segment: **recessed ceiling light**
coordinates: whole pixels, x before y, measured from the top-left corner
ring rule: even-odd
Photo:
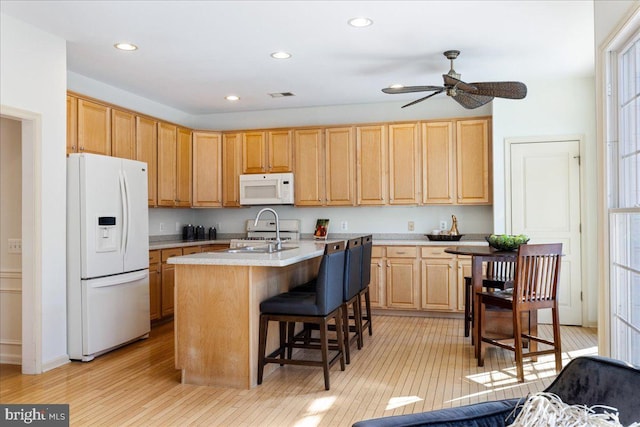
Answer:
[[[355,17],[357,18],[353,18],[348,21],[348,24],[354,27],[366,27],[372,25],[373,21],[371,19],[364,17]]]
[[[292,55],[290,53],[282,51],[278,51],[278,52],[271,53],[271,55],[270,56],[275,59],[287,59],[291,58]]]
[[[225,97],[226,100],[231,101],[237,101],[241,98],[239,96],[233,95],[229,95]]]
[[[135,45],[130,43],[122,42],[124,43],[117,43],[113,46],[116,48],[120,50],[129,51],[134,51],[138,49],[139,48]]]
[[[389,86],[389,88],[396,89],[403,88],[404,86],[404,85],[397,83],[395,84],[393,84]]]

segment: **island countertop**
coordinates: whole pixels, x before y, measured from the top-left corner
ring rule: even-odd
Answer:
[[[201,253],[169,258],[166,263],[173,264],[200,265],[237,266],[283,267],[295,264],[310,259],[322,256],[326,241],[317,242],[315,241],[297,241],[284,243],[282,248],[293,248],[278,252],[270,253],[233,253],[221,251]],[[256,246],[260,246],[259,242]]]

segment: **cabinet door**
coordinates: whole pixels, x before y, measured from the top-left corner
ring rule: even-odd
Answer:
[[[360,205],[384,205],[387,201],[387,127],[383,125],[381,126],[367,126],[356,128],[357,144],[357,203]]]
[[[224,134],[222,140],[223,144],[222,151],[223,158],[222,165],[222,176],[223,191],[222,195],[223,201],[222,203],[224,207],[239,207],[239,178],[242,168],[242,135],[239,133]]]
[[[177,128],[177,148],[176,159],[177,163],[176,190],[176,206],[181,207],[191,207],[192,171],[192,141],[191,130],[184,128]]]
[[[326,183],[325,187],[326,195],[326,204],[335,206],[340,205],[355,205],[355,145],[354,130],[350,127],[344,128],[331,128],[326,130],[325,137],[325,154],[326,164],[325,171]]]
[[[193,207],[222,207],[222,170],[221,166],[222,154],[222,137],[220,133],[204,132],[193,132]]]
[[[78,101],[77,98],[67,94],[67,154],[77,152],[77,133],[78,129],[77,104]]]
[[[175,206],[176,200],[177,156],[177,127],[171,124],[160,122],[158,126],[158,206]]]
[[[420,200],[420,174],[419,165],[420,159],[419,155],[418,124],[416,123],[389,125],[389,204],[417,204]]]
[[[418,284],[418,267],[416,259],[396,258],[387,258],[386,274],[387,290],[387,296],[386,306],[390,308],[411,309],[417,309],[419,305],[417,288]]]
[[[134,159],[136,158],[136,134],[135,136],[136,122],[135,115],[131,113],[124,111],[113,109],[111,111],[112,140],[111,142],[112,156],[121,158]]]
[[[150,320],[155,320],[161,318],[161,264],[160,251],[156,250],[149,251],[149,281],[150,303]]]
[[[422,201],[426,204],[452,204],[455,202],[454,195],[454,147],[453,124],[450,120],[443,122],[430,122],[422,124],[423,197]]]
[[[154,120],[138,116],[136,118],[136,159],[147,163],[148,191],[148,205],[152,207],[157,205],[157,190],[158,168],[158,153],[157,122]]]
[[[457,263],[457,279],[456,283],[457,295],[457,307],[458,311],[464,312],[465,304],[464,298],[465,286],[465,277],[471,277],[472,273],[471,262],[471,257],[465,256],[458,256]]]
[[[266,151],[265,132],[246,132],[242,134],[242,145],[243,173],[247,174],[256,173],[267,173],[266,160]]]
[[[369,287],[371,306],[377,308],[383,308],[386,304],[386,262],[384,258],[384,247],[372,247],[371,272],[371,279]]]
[[[324,184],[324,166],[323,133],[322,129],[308,129],[294,131],[295,157],[295,167],[296,171],[295,182],[295,204],[304,206],[323,205],[325,197]]]
[[[83,152],[106,155],[111,155],[111,116],[109,107],[96,103],[78,98],[78,152]]]
[[[267,134],[267,149],[268,171],[272,173],[292,172],[293,168],[293,153],[292,132],[288,130],[283,130],[281,131],[269,131]]]
[[[491,204],[490,170],[489,125],[489,119],[463,120],[457,122],[456,137],[457,189],[457,204]]]
[[[166,263],[167,259],[172,257],[184,255],[182,248],[172,248],[170,249],[163,249],[161,252],[161,258],[162,262],[161,269],[161,277],[162,281],[161,288],[161,317],[173,315],[174,311],[174,299],[175,277],[175,265]]]
[[[421,261],[422,271],[422,283],[421,287],[422,295],[422,308],[430,310],[444,310],[449,311],[456,310],[457,302],[455,299],[455,278],[454,267],[455,261],[452,257],[448,259],[424,259]]]

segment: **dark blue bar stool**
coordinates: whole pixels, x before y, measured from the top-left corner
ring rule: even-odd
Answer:
[[[359,299],[362,280],[362,264],[363,252],[362,241],[360,237],[351,239],[347,243],[346,256],[343,286],[343,319],[345,338],[345,351],[346,363],[350,364],[350,347],[352,342],[356,342],[358,349],[362,348],[362,324]],[[353,311],[353,316],[348,315],[350,306]],[[353,318],[353,325],[348,321]]]
[[[326,244],[325,250],[315,282],[315,292],[287,292],[270,298],[260,303],[260,310],[258,378],[257,383],[262,384],[265,363],[271,363],[301,365],[323,367],[324,375],[325,389],[330,390],[329,368],[339,360],[341,369],[345,371],[345,356],[342,317],[344,269],[346,255],[344,242]],[[316,346],[295,343],[294,332],[296,322],[318,326],[320,333],[320,343]],[[269,355],[265,355],[269,321],[278,321],[280,328],[280,346]],[[314,360],[292,359],[292,348],[315,348],[321,350],[321,361]],[[329,360],[328,322],[333,318],[335,322],[337,338],[336,343],[330,350],[337,350],[335,355]]]
[[[369,286],[371,279],[371,270],[372,244],[372,235],[367,235],[362,237],[362,266],[361,285],[359,293],[359,301],[361,317],[361,331],[363,331],[366,327],[370,336],[372,335],[372,324],[371,303],[370,299]],[[365,303],[366,315],[364,310],[362,310],[362,295],[365,299]],[[362,339],[362,334],[360,338]]]

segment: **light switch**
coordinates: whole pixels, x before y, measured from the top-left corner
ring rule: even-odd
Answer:
[[[22,252],[22,243],[21,239],[8,239],[8,253],[11,253],[18,254]]]

